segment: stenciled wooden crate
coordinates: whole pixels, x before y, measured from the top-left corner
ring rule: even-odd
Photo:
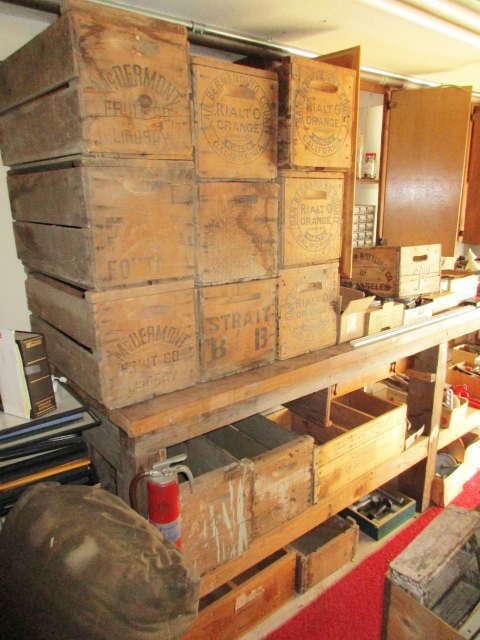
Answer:
[[[192,278],[194,273],[193,166],[191,162],[135,159],[109,159],[75,158],[66,165],[54,168],[42,167],[36,171],[9,173],[8,182],[18,256],[27,267],[89,289],[101,289],[173,279]]]
[[[191,628],[183,635],[181,640],[232,640],[242,635],[249,629],[283,605],[294,596],[295,574],[295,552],[281,549],[217,589],[200,600],[198,617]]]
[[[253,463],[247,460],[240,461],[205,437],[201,436],[167,449],[168,456],[184,453],[187,455],[187,464],[195,477],[191,487],[189,482],[181,482],[180,486],[182,550],[199,575],[203,574],[224,563],[237,557],[248,549],[252,536],[253,492]]]
[[[196,248],[198,269],[196,281],[202,285],[225,283],[278,276],[277,250],[278,246],[278,186],[271,183],[249,182],[208,182],[198,184],[198,232]]]
[[[359,539],[359,526],[352,520],[336,515],[324,522],[290,544],[288,548],[294,550],[297,556],[296,581],[296,589],[298,593],[303,593],[335,572],[353,560]]]
[[[358,390],[336,398],[331,402],[329,420],[330,426],[309,427],[309,432],[314,436],[318,446],[314,449],[315,467],[315,501],[321,500],[334,493],[376,467],[382,461],[400,455],[405,447],[405,439],[407,430],[406,405],[396,405]],[[291,412],[311,423],[319,400],[317,394],[312,394],[296,401],[289,402],[288,407]],[[297,428],[294,421],[293,428]]]
[[[301,513],[312,504],[313,490],[313,438],[307,435],[299,435],[281,427],[262,415],[256,415],[209,433],[207,437],[219,447],[226,450],[237,459],[251,459],[254,465],[253,506],[253,536],[260,536]]]
[[[436,244],[428,245],[404,246],[381,246],[370,248],[358,248],[353,250],[353,265],[352,280],[360,284],[374,294],[383,297],[398,297],[402,298],[418,296],[422,294],[435,293],[440,290],[440,271],[441,245]]]
[[[200,350],[200,376],[202,381],[210,380],[266,364],[274,360],[276,351],[276,308],[277,278],[203,287],[197,289],[197,303]]]
[[[280,227],[281,265],[285,267],[317,264],[331,260],[338,260],[341,253],[342,215],[343,207],[343,178],[329,178],[328,174],[292,172],[283,171],[279,176],[280,192]]]
[[[129,12],[79,0],[63,0],[61,18],[4,61],[0,68],[0,126],[4,164],[11,165],[79,153],[137,155],[171,159],[192,159],[192,144],[190,122],[190,90],[188,68],[188,47],[185,28],[171,23]]]
[[[202,178],[255,179],[275,179],[277,170],[277,131],[278,83],[276,74],[270,71],[259,70],[214,58],[192,56],[191,60],[193,72],[194,136],[197,175]]]
[[[278,359],[284,359],[299,355],[335,344],[337,336],[337,316],[339,308],[339,284],[338,261],[320,265],[280,270],[278,301],[279,311],[278,348]]]
[[[32,314],[32,328],[45,335],[49,361],[84,391],[109,409],[126,406],[162,394],[193,385],[197,380],[197,365],[193,281],[174,282],[138,287],[121,288],[100,292],[84,291],[39,274],[29,276],[26,283],[28,304]]]
[[[350,169],[352,165],[352,145],[354,113],[354,90],[356,79],[355,71],[316,60],[307,60],[303,58],[291,56],[272,63],[271,68],[278,72],[279,82],[279,141],[278,146],[279,168],[325,168]]]

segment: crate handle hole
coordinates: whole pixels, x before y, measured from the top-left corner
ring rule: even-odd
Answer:
[[[429,257],[426,254],[422,255],[414,256],[413,259],[414,262],[419,262],[426,261],[428,258]]]
[[[310,82],[310,88],[324,93],[328,93],[333,94],[338,92],[338,86],[332,83],[327,82],[318,80],[314,80]]]

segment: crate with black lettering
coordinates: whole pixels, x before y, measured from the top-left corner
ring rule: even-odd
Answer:
[[[114,289],[103,291],[85,291],[37,273],[27,278],[27,297],[32,316],[32,329],[44,334],[50,363],[90,396],[109,409],[121,407],[195,384],[197,380],[197,355],[195,325],[193,280]]]
[[[192,159],[192,146],[190,120],[190,88],[188,70],[188,46],[185,27],[150,17],[81,0],[62,0],[61,17],[27,44],[3,61],[0,70],[0,129],[4,164],[12,165],[81,153],[125,155],[140,155],[154,158]]]
[[[274,360],[276,351],[276,308],[277,278],[271,278],[264,280],[218,285],[198,288],[197,293],[200,345],[200,376],[202,381],[210,380],[266,364]]]

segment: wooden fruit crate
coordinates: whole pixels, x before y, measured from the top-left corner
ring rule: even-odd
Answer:
[[[441,245],[437,244],[426,245],[395,247],[383,246],[354,249],[353,254],[353,265],[352,280],[361,284],[372,293],[382,297],[398,297],[402,298],[418,296],[422,294],[434,293],[440,291],[440,269]]]
[[[194,273],[193,166],[191,162],[130,159],[126,160],[78,158],[64,166],[25,173],[10,172],[8,180],[18,255],[27,267],[89,289],[102,289],[171,279],[192,278]]]
[[[255,179],[275,179],[277,169],[277,127],[278,85],[276,73],[264,71],[208,57],[194,56],[191,59],[193,74],[194,115],[194,136],[196,148],[196,167],[198,175],[202,178]]]
[[[29,308],[32,312],[32,328],[45,335],[49,361],[78,386],[109,409],[126,406],[151,397],[193,385],[197,380],[197,368],[193,282],[170,283],[110,290],[101,292],[83,291],[37,273],[28,277],[26,287]]]
[[[276,610],[294,596],[295,570],[296,557],[293,551],[279,550],[259,563],[210,594],[201,599],[199,606],[199,615],[192,627],[182,636],[182,640],[204,640],[211,638],[217,640],[231,640],[240,636]]]
[[[279,168],[328,168],[349,169],[352,165],[352,138],[355,133],[352,128],[354,119],[354,90],[356,79],[355,71],[316,60],[308,60],[298,57],[287,57],[273,63],[271,67],[278,72],[280,101],[279,108]]]
[[[359,535],[359,526],[352,520],[336,515],[307,533],[290,544],[288,548],[294,550],[297,556],[296,587],[297,592],[303,593],[328,577],[346,564],[353,560],[357,547]]]
[[[198,271],[196,281],[202,285],[228,283],[274,276],[278,275],[277,257],[278,237],[278,186],[274,184],[249,182],[209,182],[199,184],[197,255]]]
[[[339,306],[339,285],[338,262],[334,262],[315,266],[280,270],[278,299],[279,311],[278,358],[285,359],[335,344],[337,336],[337,317]]]
[[[341,243],[343,196],[343,178],[331,178],[327,175],[320,177],[318,173],[284,172],[279,176],[280,192],[281,263],[282,267],[299,266],[322,263],[331,260],[339,260],[341,253]]]
[[[197,288],[197,299],[200,346],[200,376],[202,381],[210,380],[266,364],[274,360],[276,351],[276,297],[277,279],[268,279],[249,282],[236,283]]]
[[[190,94],[188,70],[188,48],[185,27],[129,12],[79,0],[63,0],[61,18],[4,61],[0,69],[0,129],[4,164],[12,165],[80,153],[134,155],[173,159],[192,159],[192,146],[190,124]]]
[[[301,513],[312,504],[313,488],[313,438],[307,435],[299,435],[281,427],[264,416],[256,415],[212,432],[207,437],[219,447],[227,451],[238,460],[251,459],[254,465],[253,511],[253,536],[260,536]]]
[[[396,405],[359,390],[336,398],[331,404],[329,417],[331,425],[308,430],[315,438],[318,445],[314,450],[315,480],[315,501],[325,498],[374,468],[383,461],[400,455],[405,447],[405,439],[407,430],[406,405]],[[287,403],[289,410],[298,416],[311,422],[319,400],[316,394]]]

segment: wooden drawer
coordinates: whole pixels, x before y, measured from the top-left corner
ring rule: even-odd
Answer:
[[[441,506],[447,506],[462,490],[464,485],[480,468],[480,431],[476,430],[465,434],[462,438],[445,447],[442,451],[451,455],[460,463],[458,467],[451,472],[448,476],[442,477],[436,474],[432,482],[431,495],[431,499],[434,504]]]
[[[197,288],[197,298],[200,346],[200,377],[203,382],[266,364],[274,360],[276,351],[276,299],[277,279],[269,279]]]
[[[312,428],[308,430],[314,436],[319,446],[314,449],[315,491],[315,501],[321,500],[336,492],[390,458],[395,458],[404,450],[407,425],[406,416],[406,405],[395,405],[359,390],[339,397],[332,401],[330,411],[331,426]],[[312,422],[311,417],[318,403],[318,396],[313,394],[287,404],[289,409],[302,419]]]
[[[337,316],[339,305],[339,285],[338,262],[334,262],[315,266],[280,270],[279,287],[279,317],[278,340],[278,359],[284,359],[299,355],[335,344],[337,335]]]
[[[288,601],[294,594],[296,556],[294,552],[280,550],[204,598],[200,601],[198,618],[188,632],[182,636],[182,640],[229,640],[237,638]]]
[[[281,263],[282,267],[303,266],[339,259],[341,252],[341,238],[343,199],[343,179],[328,179],[313,173],[284,172],[279,178],[280,188],[280,227]]]
[[[276,177],[277,147],[276,149],[278,84],[276,75],[269,71],[259,70],[213,58],[195,56],[191,58],[193,73],[194,115],[194,133],[196,149],[196,167],[198,175],[203,178],[252,179],[272,179]]]
[[[192,159],[189,100],[190,101],[186,29],[181,26],[133,13],[76,0],[63,0],[63,14],[56,22],[3,62],[0,71],[0,112],[4,113],[0,119],[3,161],[8,165],[66,156],[79,153],[137,155],[173,159]]]
[[[198,223],[197,252],[198,271],[196,281],[202,285],[225,283],[269,277],[278,276],[277,256],[278,236],[278,186],[274,184],[247,182],[210,182],[198,184]]]
[[[158,395],[193,385],[197,379],[197,364],[194,307],[193,281],[135,287],[98,292],[80,290],[37,273],[28,277],[26,286],[29,307],[32,312],[32,326],[46,337],[49,361],[87,393],[109,409],[121,407]]]
[[[81,158],[72,161],[73,166],[29,173],[10,173],[8,180],[18,256],[29,269],[42,272],[85,288],[102,289],[171,279],[192,278],[194,273],[193,188],[193,166],[190,162],[109,159],[97,160]]]
[[[398,247],[380,246],[371,248],[356,249],[353,253],[353,265],[352,280],[361,284],[371,292],[379,296],[388,297],[415,297],[421,294],[434,293],[440,291],[440,269],[441,245],[437,244]]]
[[[359,536],[359,528],[355,521],[338,516],[334,516],[328,520],[293,542],[288,547],[297,553],[296,592],[303,593],[351,561],[355,554]]]
[[[257,415],[210,433],[207,437],[218,446],[227,451],[238,460],[251,459],[254,465],[253,518],[253,530],[255,536],[260,536],[279,525],[301,513],[312,504],[313,488],[313,439],[309,436],[300,436],[279,426],[264,416]]]
[[[287,57],[273,63],[271,67],[278,72],[280,101],[279,108],[279,168],[327,168],[350,169],[352,162],[352,126],[354,116],[354,90],[356,79],[355,71],[316,60],[308,60],[298,57]]]
[[[192,491],[188,482],[181,482],[180,488],[181,502],[181,531],[183,551],[193,565],[197,573],[201,575],[245,552],[249,546],[252,534],[253,490],[253,463],[248,460],[238,460],[225,450],[215,445],[213,441],[202,436],[167,449],[168,456],[186,452],[188,465],[194,476]]]

